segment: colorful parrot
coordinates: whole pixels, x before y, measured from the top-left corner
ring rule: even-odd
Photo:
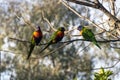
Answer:
[[[61,41],[64,36],[64,34],[65,28],[63,27],[59,27],[57,31],[53,34],[52,35],[50,38],[50,41],[49,39],[48,43],[43,50],[40,51],[40,53],[44,51],[47,47],[54,43],[56,43],[60,41]]]
[[[36,31],[33,32],[31,40],[30,48],[27,59],[29,59],[29,57],[30,57],[33,50],[36,44],[37,46],[40,42],[43,36],[43,35],[41,31],[40,26],[38,26]]]
[[[89,40],[93,42],[97,47],[101,49],[101,48],[97,42],[97,41],[94,34],[91,29],[89,29],[81,25],[80,26],[79,25],[77,29],[81,32],[80,33],[83,37],[85,40]]]

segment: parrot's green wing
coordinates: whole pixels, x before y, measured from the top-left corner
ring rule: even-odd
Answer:
[[[50,38],[50,40],[49,42],[53,41],[51,42],[57,42],[55,40],[57,36],[58,31],[56,31]]]
[[[30,48],[27,59],[29,59],[29,57],[30,57],[33,50],[35,46],[35,42],[33,38],[33,36],[31,40]]]
[[[82,34],[85,39],[88,40],[92,41],[95,45],[101,49],[101,48],[97,42],[97,41],[94,34],[91,29],[83,28],[83,33]]]
[[[92,40],[92,38],[96,38],[95,37],[94,33],[90,30],[92,29],[83,28],[83,34],[82,32],[83,37],[87,40]]]
[[[41,50],[40,53],[44,51],[47,47],[53,43],[56,37],[58,31],[56,31],[53,35],[52,33],[52,37],[51,35],[49,42],[48,40],[48,44],[44,47],[45,48]]]

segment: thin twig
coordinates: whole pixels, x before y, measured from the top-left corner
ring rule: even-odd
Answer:
[[[49,55],[62,48],[71,43],[66,43],[56,49],[47,54],[46,54],[42,56],[43,58]]]
[[[116,63],[111,66],[107,67],[102,67],[103,69],[107,69],[115,67],[120,61],[119,59]],[[99,68],[87,69],[79,69],[77,70],[84,71],[93,70],[97,70],[101,69],[101,67]]]
[[[42,16],[43,20],[45,20],[53,31],[57,31],[57,28],[56,30],[47,18],[45,18],[44,13],[45,12],[42,12]],[[76,28],[71,29],[73,30],[65,31],[65,35],[66,34],[76,29]]]
[[[120,47],[112,46],[110,45],[111,48],[120,49]]]
[[[107,67],[103,67],[103,69],[106,69],[115,67],[120,61],[119,59],[116,63],[111,66]],[[93,70],[98,70],[102,68],[93,68],[95,69],[90,69]]]
[[[28,22],[22,17],[22,19],[26,25],[30,26],[31,27],[35,30],[36,28],[32,26],[33,25]],[[20,20],[21,20],[19,16],[16,14],[14,15]]]
[[[0,53],[1,51],[6,52],[15,53],[12,51],[8,50],[4,50],[0,49]]]
[[[82,49],[79,51],[82,52],[84,50],[88,47],[89,47],[91,43],[90,43]]]
[[[9,37],[9,39],[14,40],[21,42],[23,42],[32,43],[30,41],[18,39],[17,38],[13,38]]]
[[[58,30],[54,28],[47,18],[45,18],[44,13],[42,10],[42,16],[43,20],[45,20],[53,31],[57,31]]]
[[[72,32],[72,31],[77,29],[75,26],[74,28],[68,31],[65,31],[65,35],[66,34],[70,32]]]
[[[13,38],[9,37],[9,39],[14,40],[21,42],[26,42],[24,43],[28,42],[26,43],[32,43],[30,41],[18,39],[17,38]],[[47,43],[41,43],[37,46],[49,44]]]

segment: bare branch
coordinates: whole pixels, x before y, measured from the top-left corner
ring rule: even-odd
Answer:
[[[111,48],[120,49],[120,47],[112,46],[110,45]]]
[[[14,40],[21,42],[25,43],[23,42],[27,43],[25,42],[30,43],[32,43],[30,41],[18,39],[19,38],[13,38],[9,37],[9,39]],[[41,43],[37,46],[44,45],[49,44],[47,43],[41,44]]]
[[[82,67],[82,69],[78,67],[77,70],[82,71],[87,71],[94,70],[98,70],[102,68],[100,66],[100,68],[87,69],[83,69]],[[111,66],[106,67],[102,67],[104,69],[114,68],[120,61],[120,59],[118,59],[118,61],[116,63]],[[74,62],[73,63],[74,65]]]
[[[115,1],[114,0],[110,0],[110,5],[111,3],[110,7],[111,5],[111,10],[112,10],[111,14],[115,16]]]
[[[23,20],[25,24],[31,27],[35,30],[36,28],[31,24],[22,17]],[[16,14],[15,15],[20,21],[20,17]]]
[[[120,61],[120,58],[116,63],[111,66],[107,67],[102,67],[104,69],[114,68]],[[84,71],[88,71],[88,69],[79,69],[77,70]],[[102,68],[100,67],[101,68],[94,68],[90,70],[98,70]]]
[[[88,47],[90,46],[90,42],[88,45],[83,48],[78,52],[75,54],[78,54],[84,50]]]
[[[65,35],[66,34],[70,32],[72,32],[72,31],[77,29],[78,28],[74,26],[74,28],[68,31],[65,31]]]
[[[80,1],[76,0],[65,0],[71,2],[78,4],[85,5],[86,6],[95,8],[96,7],[93,3],[92,1],[92,4],[85,1],[82,1],[78,0]]]
[[[68,0],[71,2],[82,5],[90,7],[101,10],[103,12],[109,17],[111,18],[111,22],[114,23],[118,22],[120,25],[120,20],[110,13],[98,0],[96,0],[97,2],[98,3],[91,4],[86,2],[74,0]],[[62,0],[62,2],[63,2],[63,1]]]
[[[6,52],[14,53],[14,51],[6,50],[4,50],[0,49],[0,53],[1,51]]]
[[[58,43],[70,43],[76,41],[85,41],[92,42],[90,40],[80,39],[74,39],[76,40],[72,40],[61,42]],[[97,42],[102,43],[117,42],[120,41],[119,39],[115,40],[103,40],[105,41],[101,40],[97,40]],[[10,39],[22,42],[26,42],[31,43],[30,41],[24,40],[13,38],[8,38]],[[45,45],[49,43],[43,43],[45,44],[39,44],[41,45]]]
[[[119,59],[116,63],[111,66],[107,67],[103,67],[103,69],[107,69],[115,67],[120,61]],[[91,69],[94,70],[98,70],[102,68],[93,68],[95,69]]]
[[[45,18],[44,13],[42,10],[42,16],[43,20],[45,20],[53,31],[57,31],[58,30],[54,28],[47,18]]]
[[[104,29],[100,27],[99,27],[100,26],[96,24],[86,17],[83,16],[78,13],[78,12],[68,5],[63,1],[61,0],[61,3],[66,7],[72,11],[74,13],[81,18],[82,18],[93,24],[95,26],[101,28],[99,29],[106,30]]]
[[[49,55],[62,48],[71,43],[66,43],[56,49],[52,51],[51,52],[44,55],[41,57],[43,58]]]
[[[107,40],[101,41],[103,40],[98,40],[96,41],[100,43],[104,43],[115,42],[120,41],[119,39],[117,40]],[[86,41],[91,42],[91,41],[83,39],[74,39],[76,40],[72,40],[63,42],[58,42],[61,43],[65,43],[77,41]]]
[[[17,38],[13,38],[9,37],[9,39],[14,40],[21,42],[23,42],[32,43],[30,41],[18,39]]]

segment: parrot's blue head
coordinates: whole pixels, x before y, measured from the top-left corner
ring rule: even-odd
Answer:
[[[82,30],[83,26],[82,25],[78,26],[77,30],[78,29],[80,32]]]

